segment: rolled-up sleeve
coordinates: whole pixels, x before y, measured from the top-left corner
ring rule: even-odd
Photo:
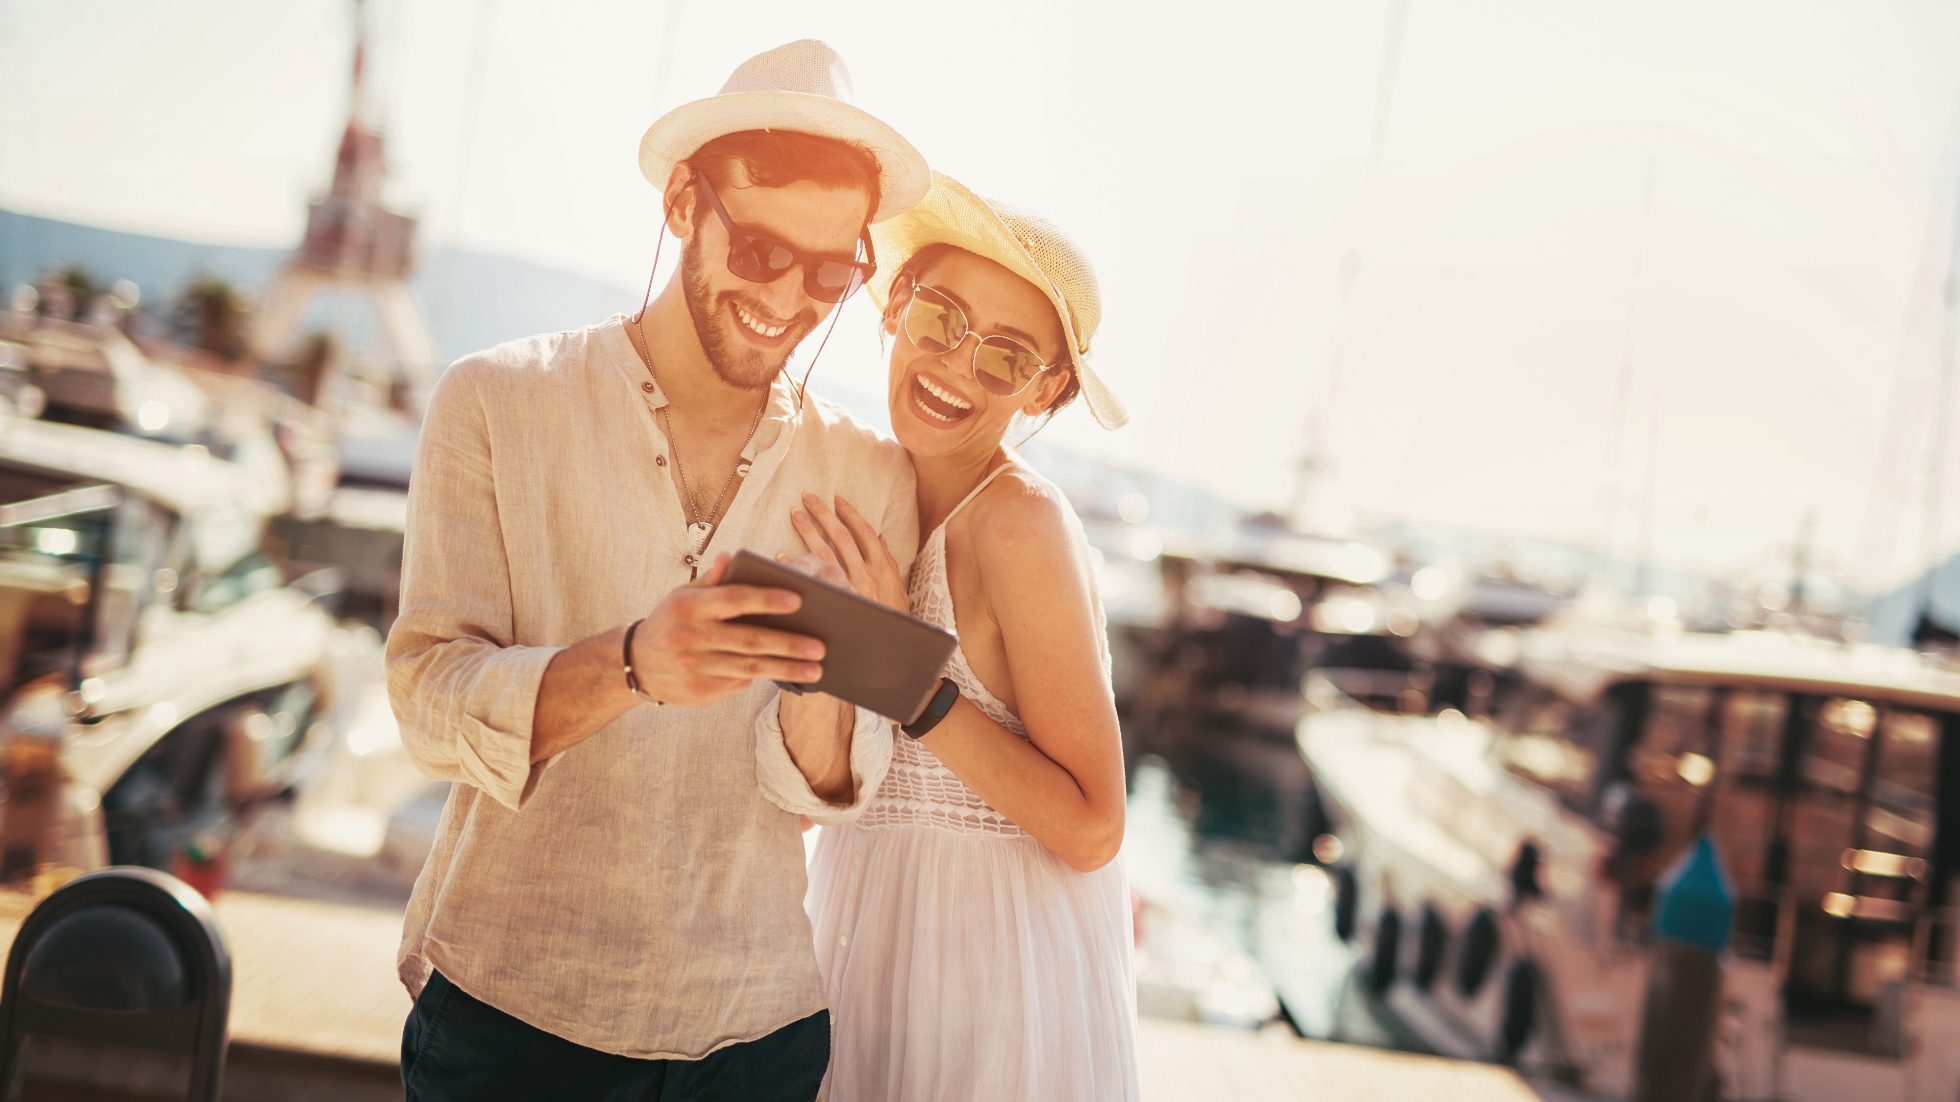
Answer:
[[[891,720],[862,708],[855,708],[850,757],[854,794],[850,804],[831,804],[816,794],[787,751],[778,710],[779,693],[759,713],[755,726],[757,777],[759,786],[768,799],[786,811],[805,816],[818,823],[842,822],[859,815],[882,783],[891,763],[896,726]]]
[[[434,391],[423,427],[409,487],[399,613],[386,642],[388,692],[408,754],[427,776],[471,784],[508,808],[521,809],[553,759],[533,765],[530,760],[534,709],[545,668],[562,647],[515,646],[510,572],[499,528],[488,425],[472,373],[472,361],[464,360],[444,374]]]

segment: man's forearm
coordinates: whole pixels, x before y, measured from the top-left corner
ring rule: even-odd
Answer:
[[[851,760],[852,734],[857,710],[848,703],[824,694],[797,694],[785,692],[779,695],[778,709],[785,749],[815,795],[833,805],[849,804],[855,796]]]
[[[622,663],[622,645],[625,627],[620,627],[588,638],[559,652],[546,667],[538,692],[534,711],[530,758],[533,764],[573,747],[642,701],[626,687]]]

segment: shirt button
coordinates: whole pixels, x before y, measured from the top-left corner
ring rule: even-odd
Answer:
[[[848,935],[841,935],[838,942],[840,947],[845,947],[848,943]]]
[[[666,462],[664,454],[656,456],[656,465],[659,466],[664,467]]]
[[[654,384],[650,381],[646,381],[641,384],[642,391],[649,393],[652,393],[655,388]]]
[[[863,861],[863,857],[861,853],[853,855],[853,864],[862,866]]]

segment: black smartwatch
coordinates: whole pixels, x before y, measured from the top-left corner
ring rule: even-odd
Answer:
[[[921,738],[933,730],[950,712],[960,695],[957,685],[950,679],[942,677],[939,687],[930,699],[921,713],[911,723],[902,725],[900,729],[905,734],[915,740]]]

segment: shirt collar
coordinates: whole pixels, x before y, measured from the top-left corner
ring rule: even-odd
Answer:
[[[597,328],[598,338],[622,378],[643,400],[650,412],[657,412],[669,405],[669,400],[653,374],[646,366],[626,328],[630,318],[618,313]],[[796,395],[785,370],[771,382],[769,399],[756,433],[742,453],[742,460],[749,463],[779,443],[787,443],[800,416]]]

